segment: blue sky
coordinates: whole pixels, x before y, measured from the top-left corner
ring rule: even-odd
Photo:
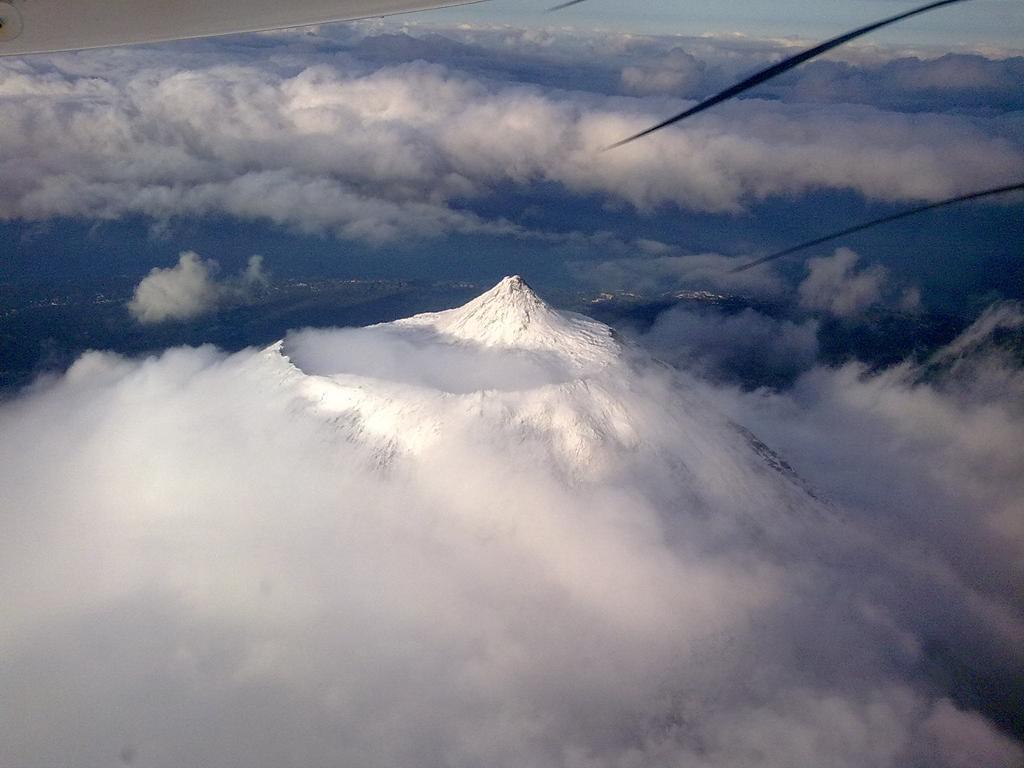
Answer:
[[[477,22],[485,21],[520,24],[589,26],[647,33],[701,34],[707,32],[737,32],[757,36],[781,36],[824,37],[915,6],[920,3],[889,0],[830,0],[820,3],[799,2],[795,0],[743,0],[725,3],[707,3],[690,0],[646,0],[634,3],[624,3],[613,0],[590,0],[551,16],[543,11],[554,3],[547,0],[489,0],[474,7],[463,7],[431,13],[438,20]],[[876,43],[972,47],[992,45],[1019,48],[1024,37],[1024,4],[1016,0],[972,0],[961,5],[941,9],[930,15],[911,20],[899,27],[876,34],[870,40]]]

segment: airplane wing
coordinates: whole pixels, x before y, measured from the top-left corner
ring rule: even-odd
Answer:
[[[328,22],[361,19],[476,2],[480,0],[114,0],[0,0],[0,56],[50,52],[285,28]]]

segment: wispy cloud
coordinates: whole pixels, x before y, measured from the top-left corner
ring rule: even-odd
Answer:
[[[854,315],[880,301],[887,286],[888,274],[884,267],[874,265],[858,269],[859,255],[849,249],[840,248],[830,257],[811,258],[807,264],[807,276],[798,287],[799,302],[804,309],[824,311],[840,317]]]

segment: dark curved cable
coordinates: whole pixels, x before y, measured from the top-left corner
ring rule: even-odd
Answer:
[[[548,12],[558,11],[583,2],[586,0],[568,0],[567,2],[563,2],[548,9],[547,8]]]
[[[928,211],[972,200],[1024,190],[1024,181],[1014,184],[980,191],[921,206],[850,227],[828,235],[814,239],[755,260],[730,270],[730,273],[738,273],[791,254],[851,234]]]
[[[722,102],[730,99],[807,61],[854,39],[881,28],[916,15],[945,6],[966,1],[964,0],[938,0],[908,11],[857,29],[829,40],[786,59],[757,73],[705,100],[679,114],[627,138],[605,147],[605,151],[619,147],[706,110]],[[583,0],[573,0],[569,5]]]

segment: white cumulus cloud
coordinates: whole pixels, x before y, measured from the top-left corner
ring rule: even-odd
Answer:
[[[150,324],[173,320],[190,319],[215,311],[224,300],[240,300],[250,297],[253,291],[266,286],[268,278],[263,269],[262,257],[255,255],[249,259],[246,269],[236,277],[218,281],[216,277],[219,267],[216,261],[204,259],[193,251],[181,253],[177,265],[169,268],[154,268],[136,287],[132,298],[127,306],[130,313],[141,323]]]

